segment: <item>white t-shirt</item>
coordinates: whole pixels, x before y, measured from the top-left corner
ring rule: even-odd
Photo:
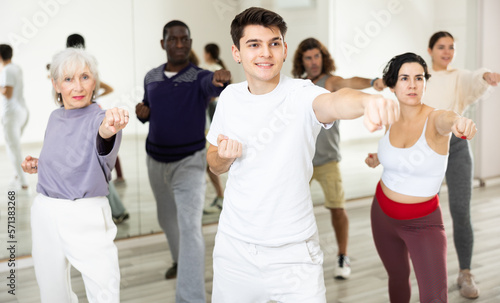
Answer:
[[[314,155],[316,138],[322,125],[317,119],[312,108],[312,102],[319,94],[330,93],[326,89],[316,86],[308,80],[297,79],[281,76],[279,85],[271,92],[263,95],[254,95],[249,92],[247,82],[230,85],[222,92],[207,139],[213,145],[217,146],[217,138],[220,133],[243,144],[243,156],[235,160],[229,170],[225,193],[224,206],[219,222],[219,231],[246,242],[268,246],[276,246],[305,240],[317,231],[310,192],[309,182],[313,173],[312,159]]]
[[[2,105],[2,113],[4,114],[14,109],[19,106],[26,108],[25,101],[23,95],[23,90],[22,71],[19,66],[12,63],[10,63],[5,66],[0,74],[0,87],[9,86],[13,88],[13,93],[11,99],[7,99],[3,94],[0,94],[0,97]]]
[[[467,106],[477,101],[485,93],[490,85],[482,78],[484,73],[489,70],[482,68],[475,71],[461,70],[455,69],[439,71],[430,70],[431,77],[428,81],[426,91],[423,98],[423,103],[435,108],[454,111],[462,115]]]

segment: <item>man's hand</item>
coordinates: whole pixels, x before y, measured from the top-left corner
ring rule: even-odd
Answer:
[[[102,138],[105,139],[111,138],[113,136],[121,130],[128,124],[129,120],[129,114],[127,110],[119,108],[113,108],[106,111],[105,116],[101,125],[99,129],[99,133]]]
[[[28,155],[25,159],[21,164],[23,171],[30,174],[33,174],[37,173],[38,165],[38,158],[34,158]]]
[[[458,117],[453,124],[451,129],[454,135],[458,137],[458,138],[471,140],[475,135],[477,131],[477,129],[475,123],[470,119],[463,117]]]
[[[373,83],[373,88],[378,91],[382,91],[383,90],[387,87],[384,82],[382,78],[381,80],[380,78],[376,80]]]
[[[147,106],[142,102],[136,105],[136,114],[138,118],[142,119],[146,119],[149,117],[150,113],[150,108]]]
[[[231,159],[233,160],[242,156],[242,143],[232,139],[230,139],[226,136],[220,134],[217,139],[218,149],[218,156],[222,159]]]
[[[399,119],[400,111],[398,102],[394,100],[385,98],[380,95],[373,95],[365,106],[364,113],[364,123],[366,128],[371,132],[382,129],[384,125],[391,124],[395,122]]]
[[[214,73],[212,81],[213,85],[218,87],[222,87],[231,80],[231,75],[230,71],[226,70],[218,70],[214,72]]]

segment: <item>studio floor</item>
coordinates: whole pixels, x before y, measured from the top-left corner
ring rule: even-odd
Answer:
[[[348,202],[346,208],[350,219],[349,253],[351,260],[352,274],[349,280],[334,280],[333,273],[337,250],[329,213],[322,205],[323,195],[318,185],[313,183],[311,188],[324,258],[325,283],[327,288],[327,302],[332,303],[336,302],[377,303],[388,302],[387,285],[387,275],[376,252],[371,235],[369,212],[374,187],[381,171],[367,169],[360,164],[367,152],[373,151],[373,143],[343,145],[342,170]],[[121,275],[121,302],[139,303],[175,302],[175,280],[165,280],[163,275],[172,262],[165,238],[157,226],[154,201],[150,193],[145,166],[142,151],[144,146],[135,147],[133,143],[125,141],[120,154],[127,184],[117,187],[132,218],[119,226],[119,239],[115,241],[119,251]],[[477,181],[473,192],[472,211],[475,236],[474,254],[472,267],[482,295],[473,302],[500,302],[500,236],[500,179],[487,180],[485,187],[479,187]],[[31,259],[29,255],[31,239],[29,228],[29,208],[34,195],[36,179],[30,176],[30,190],[26,192],[19,191],[18,196],[16,235],[22,254],[18,252],[16,260],[16,296],[8,294],[7,278],[10,269],[6,258],[7,236],[6,203],[0,205],[0,246],[2,253],[0,265],[0,302],[7,303],[15,302],[28,303],[40,301],[38,288]],[[448,266],[449,302],[472,302],[461,297],[455,283],[458,271],[458,263],[452,239],[452,230],[447,197],[446,186],[442,186],[441,203],[448,239]],[[206,247],[206,269],[205,274],[207,302],[211,302],[210,297],[212,282],[212,253],[217,225],[217,215],[205,216],[203,230]],[[81,275],[73,269],[72,274],[73,288],[82,303],[87,301]],[[419,302],[416,281],[412,274],[412,303]],[[206,204],[214,198],[213,187],[207,185]],[[25,147],[27,152],[35,154],[39,146],[31,145]],[[0,176],[0,184],[6,184],[7,176]],[[3,202],[8,191],[2,187]],[[6,161],[1,162],[1,168],[7,169]],[[354,198],[361,195],[368,198]]]

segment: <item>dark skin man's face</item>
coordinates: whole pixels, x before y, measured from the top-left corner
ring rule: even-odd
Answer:
[[[189,62],[189,55],[191,48],[192,40],[189,35],[189,32],[187,28],[182,26],[175,26],[168,29],[163,41],[161,39],[162,48],[166,50],[167,56],[168,64],[174,66],[186,66]]]

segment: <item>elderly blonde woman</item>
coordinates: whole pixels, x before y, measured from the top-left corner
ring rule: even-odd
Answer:
[[[28,173],[38,173],[37,195],[34,200],[31,211],[32,241],[32,252],[37,280],[40,288],[41,301],[51,303],[78,302],[77,296],[72,292],[70,277],[70,264],[82,273],[89,302],[119,302],[119,286],[120,278],[117,249],[113,241],[116,235],[116,227],[113,222],[107,197],[111,170],[114,166],[121,139],[121,131],[127,124],[129,119],[127,110],[115,108],[103,112],[93,100],[99,87],[99,78],[95,58],[81,49],[69,48],[55,55],[51,64],[51,77],[54,90],[54,98],[61,107],[53,111],[49,119],[39,159],[27,156],[22,164],[23,170]]]

